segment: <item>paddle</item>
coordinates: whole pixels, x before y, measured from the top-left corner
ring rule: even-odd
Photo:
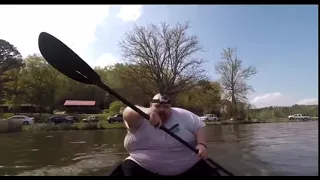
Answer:
[[[76,81],[86,84],[90,84],[95,85],[108,92],[128,106],[134,110],[146,119],[150,119],[149,115],[145,113],[138,108],[133,104],[124,98],[114,91],[101,81],[100,77],[90,66],[68,47],[62,42],[53,36],[45,32],[41,32],[39,36],[38,42],[40,51],[45,60],[52,66],[59,71],[68,77]],[[163,126],[159,128],[164,131],[176,139],[194,152],[198,154],[198,150],[196,149],[178,136]],[[218,168],[229,176],[233,176],[233,174],[222,167],[209,158],[207,161]]]

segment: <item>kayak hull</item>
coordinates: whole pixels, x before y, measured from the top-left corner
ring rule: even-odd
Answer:
[[[122,161],[118,163],[113,167],[112,171],[106,176],[124,176],[124,174],[122,170]]]
[[[113,167],[113,168],[109,174],[106,176],[124,176],[124,174],[122,170],[122,161],[118,163]],[[212,168],[212,176],[222,176],[222,174],[218,172],[215,168]],[[201,176],[200,174],[199,176]]]

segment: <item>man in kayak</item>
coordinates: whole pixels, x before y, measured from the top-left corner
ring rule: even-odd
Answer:
[[[124,146],[130,155],[122,164],[122,169],[125,176],[152,176],[156,175],[171,176],[181,175],[190,176],[212,176],[212,169],[203,159],[208,159],[205,130],[205,123],[201,121],[199,117],[193,113],[184,109],[171,107],[170,100],[167,95],[158,94],[155,95],[150,104],[150,108],[139,107],[141,110],[150,115],[150,121],[148,121],[129,107],[126,108],[123,113],[124,120],[128,131],[124,141]],[[167,128],[190,144],[195,146],[200,151],[197,155],[181,143],[159,128],[162,125]]]

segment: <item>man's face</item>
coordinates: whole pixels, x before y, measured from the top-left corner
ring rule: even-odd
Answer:
[[[169,118],[171,114],[171,105],[169,104],[152,103],[150,103],[150,104],[150,108],[153,112],[158,113],[158,114],[160,117],[162,121],[163,122],[167,121]]]

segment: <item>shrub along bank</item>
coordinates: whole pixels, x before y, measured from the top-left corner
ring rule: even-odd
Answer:
[[[79,130],[96,130],[117,129],[125,129],[125,127],[123,123],[114,123],[110,124],[106,121],[102,120],[96,123],[86,123],[62,124],[56,125],[49,123],[39,123],[31,125],[25,126],[15,124],[11,123],[7,120],[4,120],[0,121],[0,133],[15,132],[32,132],[53,131],[58,131]],[[290,121],[285,118],[281,118],[283,119],[272,119],[262,120],[258,120],[230,121],[207,122],[206,123],[208,126],[213,125],[222,125],[243,124],[265,123],[293,122],[301,122],[299,121]],[[316,120],[318,119],[313,119]]]

